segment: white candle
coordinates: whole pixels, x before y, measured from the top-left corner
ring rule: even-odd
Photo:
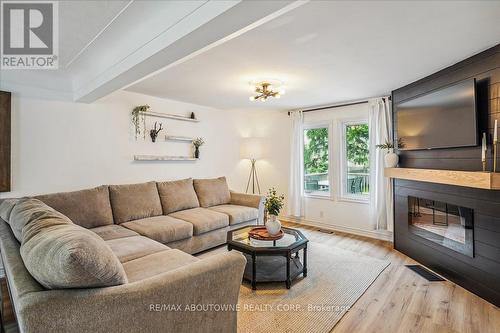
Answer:
[[[486,135],[487,134],[483,133],[482,142],[482,160],[484,163],[486,156],[486,149],[487,151],[486,142]]]
[[[498,139],[497,134],[498,136],[497,130],[498,132],[498,121],[499,120],[495,119],[494,128],[494,136],[493,140],[495,144],[496,143]]]

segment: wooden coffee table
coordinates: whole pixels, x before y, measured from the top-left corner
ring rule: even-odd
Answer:
[[[256,288],[256,284],[262,282],[285,282],[286,288],[290,289],[292,281],[301,274],[305,277],[307,276],[307,246],[308,240],[299,230],[283,227],[284,237],[278,240],[270,241],[255,240],[248,236],[248,231],[257,226],[246,226],[228,232],[227,237],[227,242],[228,250],[236,250],[242,252],[247,259],[247,263],[244,274],[244,279],[250,282],[254,291]],[[299,254],[302,249],[302,260],[301,262]]]

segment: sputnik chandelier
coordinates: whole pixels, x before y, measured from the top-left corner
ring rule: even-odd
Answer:
[[[249,99],[252,101],[256,100],[265,101],[270,97],[279,98],[286,93],[284,89],[278,89],[281,84],[280,82],[262,81],[263,82],[254,83],[255,87],[255,93],[258,95],[251,96]]]

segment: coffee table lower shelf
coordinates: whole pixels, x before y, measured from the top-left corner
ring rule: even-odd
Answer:
[[[244,273],[243,278],[245,280],[252,284],[253,289],[255,289],[255,283],[269,283],[273,282],[278,283],[285,283],[287,288],[290,288],[291,281],[298,277],[300,275],[304,273],[304,277],[306,277],[307,273],[299,257],[293,256],[290,260],[290,272],[288,280],[287,277],[287,269],[286,271],[287,261],[285,256],[256,256],[256,272],[255,281],[253,278],[252,255],[243,253],[247,260],[247,262]]]

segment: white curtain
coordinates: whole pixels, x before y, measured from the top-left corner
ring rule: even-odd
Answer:
[[[302,170],[303,152],[302,148],[303,140],[303,111],[294,111],[289,114],[292,122],[292,128],[290,140],[290,171],[289,192],[288,201],[289,215],[297,217],[302,216]]]
[[[393,194],[392,183],[389,179],[384,177],[384,160],[385,150],[377,149],[376,145],[384,143],[387,141],[393,141],[392,128],[392,118],[391,103],[388,98],[377,98],[369,101],[369,121],[370,135],[369,133],[370,151],[370,216],[372,227],[378,230],[384,230],[393,231]]]

